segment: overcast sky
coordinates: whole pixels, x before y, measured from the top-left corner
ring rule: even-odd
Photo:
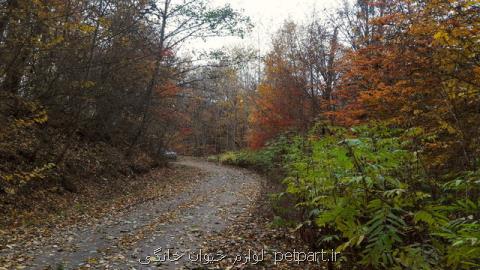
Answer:
[[[342,0],[211,0],[214,6],[222,6],[229,3],[235,9],[239,9],[244,10],[244,14],[250,17],[254,27],[253,31],[244,39],[236,38],[218,38],[210,39],[206,42],[200,40],[191,43],[188,47],[189,50],[204,49],[218,49],[226,46],[228,47],[238,45],[248,45],[265,52],[270,44],[270,37],[282,24],[287,19],[300,23],[306,21],[307,18],[311,16],[314,11],[321,14],[324,9],[330,10],[338,6]]]

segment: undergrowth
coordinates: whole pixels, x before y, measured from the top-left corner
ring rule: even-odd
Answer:
[[[278,197],[293,196],[296,202],[294,209],[302,214],[302,220],[297,222],[297,230],[307,227],[313,228],[315,237],[308,239],[313,247],[335,247],[342,255],[342,261],[337,263],[338,267],[355,265],[360,269],[478,269],[480,265],[480,171],[465,171],[433,176],[423,168],[422,149],[415,145],[416,130],[394,129],[380,123],[367,126],[360,126],[349,129],[337,127],[313,128],[308,136],[284,136],[259,151],[246,150],[226,153],[217,157],[220,163],[251,168],[265,172],[281,168],[287,174],[283,181],[286,188]]]

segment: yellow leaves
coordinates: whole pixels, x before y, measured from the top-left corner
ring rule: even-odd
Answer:
[[[21,171],[6,175],[0,176],[0,181],[6,184],[2,189],[9,194],[15,194],[18,187],[23,185],[28,182],[37,179],[41,179],[45,178],[47,172],[54,168],[56,164],[48,163],[40,167],[37,167],[31,171],[25,172]]]
[[[458,131],[457,130],[454,126],[447,122],[443,120],[441,120],[440,119],[439,124],[440,129],[446,130],[448,133],[452,135],[457,134]]]
[[[31,116],[27,118],[23,118],[15,119],[13,123],[14,126],[18,128],[27,127],[31,126],[35,124],[42,124],[47,122],[48,121],[48,117],[47,112],[43,109],[38,108],[38,106],[34,104],[30,104],[32,107],[32,114]]]
[[[435,33],[433,37],[434,39],[434,44],[440,45],[444,45],[455,46],[459,44],[459,41],[454,34],[453,36],[452,33],[448,33],[443,30],[441,30],[436,33]]]
[[[56,37],[46,44],[44,45],[45,49],[49,49],[61,44],[62,42],[63,44],[64,40],[63,36],[58,36]]]
[[[47,122],[48,118],[46,113],[32,119],[16,119],[14,123],[14,126],[18,128],[31,126],[32,125],[37,123],[38,124],[39,124]]]
[[[21,177],[27,181],[29,181],[35,179],[42,179],[45,177],[44,173],[54,168],[56,164],[52,163],[48,163],[44,165],[45,166],[35,168],[33,171],[25,173],[19,174],[16,175],[20,177]]]
[[[14,195],[16,194],[16,189],[15,189],[11,187],[5,187],[4,190],[7,194]]]
[[[44,110],[43,110],[37,115],[38,116],[33,119],[34,122],[39,124],[46,123],[48,120],[48,116],[46,111]]]
[[[91,81],[85,81],[81,82],[81,87],[85,89],[88,89],[93,87],[94,85],[95,87],[95,82]]]
[[[86,24],[79,24],[78,27],[79,30],[85,33],[91,33],[95,31],[95,26],[93,26]]]
[[[435,34],[434,35],[434,39],[437,40],[444,40],[442,39],[448,40],[448,38],[449,38],[447,33],[442,30],[440,31]]]
[[[451,79],[444,82],[442,87],[447,94],[448,98],[451,102],[462,101],[462,102],[466,99],[473,102],[479,98],[480,89],[473,85],[459,81],[458,79]]]
[[[98,259],[96,258],[92,258],[94,257],[90,258],[86,261],[90,264],[98,264]]]

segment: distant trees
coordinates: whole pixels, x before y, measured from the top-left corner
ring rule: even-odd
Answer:
[[[254,87],[252,83],[251,64],[254,59],[253,53],[250,49],[235,48],[218,54],[205,66],[196,70],[188,79],[187,89],[179,103],[185,116],[182,131],[177,142],[186,153],[197,155],[202,155],[218,153],[230,150],[236,150],[246,147],[246,137],[248,129],[248,119]]]
[[[337,67],[338,61],[342,54],[342,46],[338,39],[338,27],[329,27],[318,19],[315,19],[306,26],[299,26],[292,22],[286,22],[273,39],[273,49],[267,56],[265,62],[265,77],[258,88],[258,96],[255,101],[256,105],[251,116],[252,129],[249,138],[250,146],[257,148],[263,146],[265,142],[282,132],[289,130],[307,131],[314,121],[324,112],[334,109],[332,101],[333,93],[339,78],[339,73]]]
[[[188,0],[177,1],[171,0],[166,0],[161,3],[153,2],[151,8],[151,14],[148,18],[148,25],[158,25],[159,32],[156,43],[158,47],[152,52],[155,56],[154,70],[148,83],[144,98],[141,121],[136,133],[133,137],[132,145],[136,144],[143,132],[147,132],[151,121],[148,113],[151,108],[151,102],[155,89],[159,83],[169,85],[166,89],[162,89],[160,95],[164,95],[163,91],[172,93],[172,86],[171,81],[176,79],[175,76],[179,74],[171,71],[175,66],[175,62],[164,61],[170,56],[171,57],[176,49],[186,41],[193,38],[206,38],[210,36],[219,36],[227,34],[237,34],[242,35],[248,26],[248,18],[243,17],[229,6],[213,9],[208,6],[209,0],[192,1]],[[156,142],[162,134],[158,134],[154,135]],[[166,130],[165,126],[159,130]]]

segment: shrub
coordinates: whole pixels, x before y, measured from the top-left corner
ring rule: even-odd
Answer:
[[[243,150],[235,152],[230,151],[220,155],[218,159],[220,163],[227,165],[239,166],[241,167],[253,169],[262,172],[266,173],[274,169],[278,169],[282,164],[282,159],[285,152],[289,143],[289,139],[285,136],[282,136],[271,142],[264,148],[256,151],[250,150]]]
[[[405,135],[409,132],[380,125],[356,127],[351,129],[329,127],[327,136],[317,137],[314,129],[309,138],[297,137],[293,140],[284,156],[284,163],[288,176],[284,181],[287,186],[286,193],[295,196],[298,202],[297,209],[307,212],[304,223],[314,224],[319,232],[314,244],[320,246],[335,245],[347,261],[358,263],[370,269],[470,269],[480,266],[480,210],[478,172],[468,172],[450,181],[429,178],[422,168],[421,152],[409,151],[411,142]]]
[[[432,177],[424,170],[424,158],[418,145],[414,145],[416,129],[404,130],[389,127],[382,124],[373,124],[369,126],[359,126],[349,129],[338,127],[319,126],[313,129],[308,136],[282,136],[258,151],[227,152],[219,156],[219,161],[224,164],[246,167],[266,172],[282,169],[286,176],[284,180],[287,189],[276,197],[293,197],[297,203],[294,207],[303,217],[297,228],[312,228],[317,232],[308,240],[313,247],[335,247],[343,256],[343,263],[362,265],[359,269],[477,269],[480,265],[480,171],[470,171]],[[287,221],[283,222],[276,220],[274,224],[292,224]]]

